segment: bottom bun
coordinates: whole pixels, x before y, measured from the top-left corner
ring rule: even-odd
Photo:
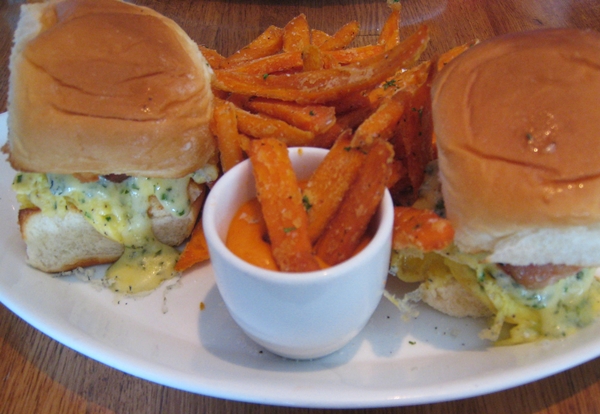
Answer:
[[[19,211],[19,222],[22,236],[26,244],[27,262],[30,266],[49,273],[68,271],[76,268],[114,262],[121,256],[124,250],[122,245],[102,235],[76,210],[69,211],[63,217],[43,215],[40,209],[26,209]]]
[[[423,282],[419,287],[422,300],[432,308],[445,314],[455,317],[471,317],[475,318],[492,316],[493,314],[488,307],[483,304],[475,295],[461,285],[457,280],[450,276],[442,278],[438,278]]]

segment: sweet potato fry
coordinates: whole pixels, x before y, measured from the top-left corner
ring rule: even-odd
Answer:
[[[310,177],[303,191],[303,200],[307,209],[309,224],[309,237],[313,243],[318,239],[325,227],[337,210],[347,190],[354,181],[365,158],[364,152],[350,146],[351,130],[346,130],[337,140],[323,161]]]
[[[283,35],[283,43],[282,50],[285,52],[296,52],[301,51],[310,44],[311,38],[310,28],[307,20],[305,14],[301,14],[288,22],[284,28]]]
[[[433,159],[433,128],[431,112],[430,82],[428,81],[421,85],[411,94],[409,99],[406,104],[406,110],[404,111],[403,118],[399,125],[398,132],[395,139],[400,140],[402,145],[406,164],[412,188],[413,196],[403,203],[407,203],[412,204],[416,199],[418,195],[418,190],[424,181],[426,165]],[[394,147],[398,147],[400,143],[394,143]]]
[[[239,108],[246,108],[246,106],[251,99],[251,97],[234,93],[231,94],[230,93],[226,99],[226,100],[230,102],[234,105]]]
[[[384,46],[385,50],[389,50],[394,47],[400,43],[400,35],[399,31],[400,25],[400,7],[396,7],[398,8],[392,9],[392,11],[386,20],[378,38],[377,44]]]
[[[274,258],[280,270],[286,272],[300,272],[318,270],[320,266],[312,253],[312,248],[308,235],[308,218],[302,202],[302,196],[288,154],[286,146],[281,142],[275,139],[262,139],[251,142],[249,153],[257,188],[257,198],[259,199],[271,243]]]
[[[334,216],[317,242],[315,247],[316,253],[320,258],[330,265],[335,265],[351,257],[367,229],[368,225],[376,210],[383,196],[390,174],[390,164],[393,158],[393,150],[390,144],[381,140],[377,140],[370,149],[361,168],[361,172],[346,194],[339,209]]]
[[[372,105],[368,95],[365,91],[359,91],[347,95],[342,99],[337,101],[333,101],[328,105],[334,106],[336,111],[336,115],[340,116],[362,108],[372,107]]]
[[[425,252],[444,249],[450,245],[454,238],[454,229],[449,221],[440,217],[430,210],[422,210],[410,207],[395,207],[394,212],[394,226],[392,247],[396,250],[411,247],[415,247]]]
[[[284,121],[259,114],[253,114],[240,108],[235,108],[238,125],[238,130],[242,133],[255,138],[274,138],[279,140],[289,146],[308,146],[314,138],[314,133],[293,126]]]
[[[343,131],[349,129],[354,130],[366,119],[369,117],[373,110],[369,105],[364,107],[359,107],[351,111],[338,116],[335,124],[329,129],[323,133],[316,135],[311,145],[314,146],[324,148],[330,148]]]
[[[189,240],[178,260],[174,268],[176,271],[181,272],[188,269],[194,265],[208,260],[210,259],[208,248],[203,229],[201,219],[196,224]]]
[[[363,90],[378,84],[394,74],[400,68],[412,66],[427,46],[429,37],[427,26],[421,26],[413,35],[396,47],[384,54],[379,54],[363,61],[333,69],[328,69],[284,75],[256,76],[229,70],[215,70],[214,88],[230,92],[235,92],[251,96],[258,96],[296,102],[304,104],[324,103],[339,100],[347,94]]]
[[[360,30],[360,25],[357,21],[353,21],[348,23],[343,26],[334,34],[326,41],[319,48],[324,51],[340,50],[348,46],[355,38],[358,34]]]
[[[315,137],[310,146],[329,149],[335,143],[338,138],[347,128],[343,126],[337,121],[333,126],[323,133],[315,135]]]
[[[324,52],[320,50],[317,46],[313,45],[309,45],[304,49],[302,54],[303,66],[303,70],[306,71],[324,69],[330,69],[339,67],[340,63],[333,54],[334,52]]]
[[[373,113],[374,109],[368,105],[364,107],[360,107],[354,110],[339,116],[337,122],[344,126],[353,130],[357,128]]]
[[[436,70],[439,71],[447,64],[452,60],[474,45],[476,42],[460,45],[453,48],[439,56],[436,62]]]
[[[226,58],[220,54],[215,50],[199,45],[199,49],[202,54],[208,62],[211,68],[215,69],[219,67],[224,60]]]
[[[367,118],[356,130],[351,143],[352,147],[362,147],[371,145],[375,139],[389,140],[395,132],[405,110],[406,104],[410,97],[407,93],[399,92],[384,100],[374,113]]]
[[[387,188],[390,189],[394,188],[403,178],[407,177],[408,172],[406,167],[402,161],[395,159],[390,166],[391,170],[390,177],[386,185]]]
[[[263,76],[267,76],[271,74],[296,70],[303,67],[302,52],[288,52],[286,53],[280,53],[244,62],[234,67],[233,70],[238,73],[243,73]]]
[[[426,61],[405,71],[400,71],[385,81],[368,93],[368,98],[373,105],[378,105],[381,100],[394,94],[400,91],[404,91],[412,93],[419,87],[426,82],[430,75],[432,65],[431,61]]]
[[[363,46],[327,52],[327,55],[331,56],[337,62],[342,65],[359,62],[372,57],[379,54],[383,53],[385,49],[383,45],[367,45]]]
[[[247,61],[275,54],[281,51],[283,43],[283,29],[275,26],[270,26],[260,35],[249,44],[221,62],[220,68],[228,68],[233,67]]]
[[[311,29],[311,44],[312,44],[319,47],[329,40],[332,36],[320,30],[316,29]]]
[[[312,45],[309,45],[304,48],[302,52],[303,68],[304,71],[308,71],[319,70],[324,68],[324,60],[323,55],[320,49],[316,46]]]
[[[261,113],[284,121],[291,125],[306,131],[310,131],[316,134],[320,134],[325,132],[336,123],[335,108],[322,105],[300,105],[293,102],[287,102],[260,98],[256,98],[248,101],[245,107],[255,112]]]
[[[249,153],[250,149],[251,142],[251,138],[246,135],[242,134],[240,134],[240,146],[242,149],[246,154]]]
[[[225,101],[217,100],[214,110],[211,126],[211,130],[217,139],[222,170],[225,172],[245,159],[241,146],[238,130],[235,109],[232,103]]]

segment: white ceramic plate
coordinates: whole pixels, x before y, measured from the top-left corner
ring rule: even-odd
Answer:
[[[58,278],[33,270],[24,264],[25,253],[16,222],[18,207],[10,186],[14,173],[4,159],[0,163],[0,301],[31,325],[70,348],[117,369],[151,381],[184,390],[221,398],[268,404],[313,407],[370,407],[420,404],[470,397],[509,388],[547,376],[585,362],[600,354],[600,323],[595,324],[566,339],[511,347],[491,348],[476,338],[483,326],[478,322],[448,318],[422,306],[418,319],[405,321],[394,307],[384,298],[364,331],[347,346],[333,355],[317,360],[300,362],[283,359],[263,350],[246,337],[230,318],[215,285],[210,265],[205,265],[143,298],[125,299],[71,276]],[[6,114],[0,114],[0,147],[6,139]],[[101,277],[103,269],[97,268],[96,277]],[[206,309],[199,310],[202,301]]]

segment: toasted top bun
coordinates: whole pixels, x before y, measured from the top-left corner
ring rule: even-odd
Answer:
[[[9,161],[15,169],[23,171],[66,174],[81,173],[99,174],[120,173],[138,176],[169,178],[181,177],[202,167],[215,151],[215,144],[208,125],[212,113],[211,70],[197,46],[176,23],[150,9],[115,0],[52,0],[48,2],[23,6],[10,62],[9,104]]]
[[[600,266],[600,33],[567,29],[550,29],[507,35],[477,44],[446,66],[432,85],[433,120],[439,153],[440,176],[447,215],[456,229],[455,241],[459,248],[469,253],[488,252],[487,261],[519,265],[552,263],[588,266]]]

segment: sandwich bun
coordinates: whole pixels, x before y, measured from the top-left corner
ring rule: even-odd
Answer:
[[[10,62],[8,153],[11,165],[18,171],[69,174],[79,173],[101,175],[116,173],[146,177],[179,178],[198,170],[213,156],[216,146],[209,129],[209,120],[212,114],[211,69],[196,45],[175,22],[150,9],[115,0],[53,0],[24,6],[16,32]]]
[[[600,265],[600,107],[597,102],[600,91],[600,34],[592,30],[551,29],[510,34],[479,43],[449,63],[432,83],[432,102],[433,120],[439,154],[440,179],[447,217],[455,228],[455,243],[462,252],[487,254],[487,262],[521,265],[561,264],[591,267]]]

